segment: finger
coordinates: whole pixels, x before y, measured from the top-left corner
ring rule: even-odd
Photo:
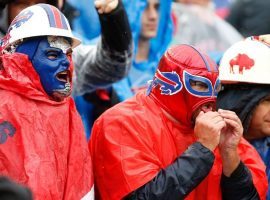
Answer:
[[[214,122],[223,121],[223,117],[217,112],[208,112],[206,113],[205,114],[205,118],[207,118],[210,122]]]
[[[242,124],[237,122],[234,120],[228,119],[224,119],[225,122],[235,130],[241,134],[242,136],[243,132],[243,129]]]
[[[222,121],[220,121],[215,124],[216,128],[220,131],[224,128],[226,127],[226,123],[223,119]]]
[[[200,111],[198,115],[199,116],[205,115],[204,114],[204,112],[202,111]]]
[[[93,2],[95,3],[94,4],[97,9],[100,9],[102,7],[103,3],[103,1],[101,0],[97,0]]]
[[[241,121],[237,115],[229,114],[221,114],[220,116],[224,118],[224,119],[228,119],[236,121],[239,123],[241,123]]]
[[[102,0],[96,0],[94,3],[97,10],[99,14],[103,14],[104,12],[104,1]]]
[[[237,116],[235,112],[227,110],[220,110],[218,111],[223,118],[234,120],[240,122],[241,122],[241,121],[238,116]]]
[[[226,114],[227,112],[227,114],[232,113],[230,114],[235,114],[235,112],[230,110],[218,109],[218,113],[222,114]]]
[[[219,115],[220,116],[215,116],[215,117],[211,119],[210,118],[211,122],[215,123],[224,122],[225,124],[224,119],[223,117]]]
[[[107,0],[105,7],[104,8],[104,12],[107,13],[111,12],[113,10],[117,7],[118,3],[118,1],[114,0],[109,0],[108,2]]]
[[[206,114],[204,115],[210,118],[213,118],[217,116],[221,116],[220,115],[218,112],[214,111],[210,111],[203,114]]]

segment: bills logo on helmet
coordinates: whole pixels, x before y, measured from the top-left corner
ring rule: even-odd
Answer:
[[[29,10],[27,11],[26,11],[18,15],[12,22],[8,30],[9,33],[13,28],[17,28],[19,27],[26,22],[33,16],[33,12]]]
[[[168,95],[172,95],[182,90],[183,85],[181,82],[179,75],[175,72],[174,71],[170,72],[160,72],[158,69],[157,71],[154,78],[154,79],[150,84],[148,88],[147,94],[149,94],[151,92],[152,88],[154,88],[158,85],[160,85],[161,94]]]
[[[243,74],[244,69],[247,70],[251,69],[254,65],[254,60],[247,55],[245,54],[241,54],[239,53],[235,58],[231,59],[229,63],[230,65],[230,73],[235,73],[234,70],[234,66],[239,66],[239,74]]]

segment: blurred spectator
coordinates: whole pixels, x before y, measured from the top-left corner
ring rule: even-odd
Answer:
[[[245,37],[256,35],[269,34],[270,32],[270,1],[268,0],[235,0],[231,5],[230,11],[228,17],[227,16],[227,21],[232,25]]]
[[[32,200],[32,196],[31,191],[27,188],[20,185],[10,180],[6,177],[0,177],[0,199],[3,200]]]
[[[134,42],[134,54],[133,63],[130,71],[127,77],[117,83],[113,84],[113,88],[115,89],[119,101],[122,101],[132,96],[139,90],[147,87],[147,82],[152,79],[152,77],[156,70],[158,61],[167,48],[172,39],[173,27],[171,13],[171,0],[133,0],[133,2],[127,1],[125,5],[127,10],[129,20],[133,34]]]
[[[178,3],[174,3],[172,7],[173,13],[175,17],[175,31],[172,43],[172,45],[181,43],[188,44],[192,45],[204,52],[208,53],[217,63],[222,55],[222,53],[234,43],[243,39],[241,35],[229,24],[225,21],[216,15],[213,6],[212,1],[208,0],[187,1],[179,0]]]
[[[217,102],[217,107],[224,109],[229,109],[235,112],[240,118],[244,128],[244,136],[256,149],[258,151],[266,166],[266,172],[268,177],[268,181],[270,181],[270,106],[270,60],[269,62],[270,54],[270,35],[262,35],[248,38],[244,41],[239,42],[233,45],[225,52],[220,65],[220,77],[223,87],[223,88],[218,95]],[[270,200],[270,186],[268,186],[268,195],[267,199]]]

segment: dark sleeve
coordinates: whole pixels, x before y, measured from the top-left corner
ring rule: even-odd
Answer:
[[[102,43],[103,44],[112,51],[122,51],[129,50],[131,41],[132,40],[132,36],[127,16],[121,0],[119,0],[118,6],[115,10],[108,14],[100,14],[99,16],[101,25]]]
[[[214,162],[214,154],[208,149],[198,142],[196,142],[189,147],[181,156],[176,159],[177,160],[165,169],[160,171],[155,178],[138,189],[125,198],[127,200],[165,200],[177,200],[182,199],[186,196],[207,176],[211,169]]]
[[[20,185],[12,181],[5,177],[0,177],[0,199],[3,200],[32,200],[32,195],[31,191],[27,188]]]
[[[1,0],[0,5],[0,11],[5,8],[6,5],[13,2],[15,0]]]
[[[118,6],[111,13],[105,14],[100,14],[99,16],[101,24],[101,38],[98,42],[97,46],[91,48],[81,45],[75,49],[73,59],[75,66],[76,78],[74,81],[74,89],[73,91],[75,95],[82,95],[93,91],[99,88],[105,88],[127,76],[132,63],[132,36],[126,12],[122,3],[120,0]]]
[[[222,199],[227,200],[258,200],[260,199],[257,192],[252,180],[252,177],[247,167],[241,162],[229,178],[224,175],[222,175],[221,181],[222,195]]]

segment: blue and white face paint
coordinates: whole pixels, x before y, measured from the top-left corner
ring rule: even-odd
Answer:
[[[50,36],[46,37],[39,37],[27,40],[21,44],[17,47],[16,52],[27,54],[35,69],[39,75],[41,83],[47,95],[51,97],[54,101],[62,101],[71,94],[72,71],[71,62],[71,55],[72,51],[70,43],[63,37],[55,37]]]

